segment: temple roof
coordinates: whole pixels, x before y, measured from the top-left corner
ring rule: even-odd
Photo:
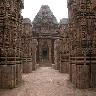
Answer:
[[[68,24],[68,18],[63,18],[60,20],[60,24]]]
[[[24,18],[23,21],[24,25],[25,23],[30,24],[32,25],[31,20],[28,18]]]
[[[56,17],[54,16],[52,11],[51,11],[49,6],[47,5],[42,5],[39,11],[35,17],[32,23],[34,24],[32,25],[40,26],[42,24],[46,24],[50,26],[52,26],[56,24],[58,24]]]

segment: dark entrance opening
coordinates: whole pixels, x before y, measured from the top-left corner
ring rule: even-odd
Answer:
[[[46,58],[48,55],[48,50],[49,49],[45,48],[42,50],[42,54],[43,58]]]
[[[50,66],[49,61],[49,48],[45,48],[47,47],[43,48],[42,47],[42,52],[41,63],[41,67],[49,67]]]

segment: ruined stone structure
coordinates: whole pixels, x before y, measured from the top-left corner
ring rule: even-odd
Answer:
[[[32,23],[33,25],[32,34],[33,32],[33,36],[36,40],[37,39],[38,44],[37,49],[37,53],[36,57],[37,59],[37,63],[39,63],[41,67],[42,66],[52,66],[52,62],[54,65],[54,42],[58,37],[59,35],[57,31],[58,27],[58,23],[55,17],[51,11],[48,5],[42,5],[41,9],[39,11],[35,17]]]
[[[22,24],[22,17],[20,11],[21,13],[21,9],[23,9],[23,0],[0,0],[0,88],[13,88],[21,82],[22,76],[21,77],[22,70],[20,69],[22,69],[20,57],[21,55],[21,40]]]
[[[23,68],[23,72],[26,73],[32,72],[32,45],[33,47],[32,42],[32,24],[30,19],[26,18],[24,18],[23,21],[23,27],[22,40],[22,60]]]
[[[65,68],[67,72],[67,69],[65,67],[66,67],[66,63],[63,63],[67,61],[64,61],[64,56],[63,55],[65,55],[64,50],[66,50],[66,49],[68,46],[65,46],[65,43],[67,45],[67,41],[66,38],[68,38],[68,36],[67,36],[67,25],[68,25],[68,19],[66,18],[61,19],[60,22],[58,26],[58,31],[59,31],[59,38],[57,40],[55,40],[55,42],[54,42],[54,59],[55,59],[55,66],[54,67],[55,67],[55,69],[59,70],[61,72],[65,71]],[[68,42],[69,42],[69,41]],[[64,54],[63,53],[64,53]],[[65,57],[66,57],[66,56]],[[66,72],[65,73],[66,73]]]
[[[60,43],[61,43],[60,39],[56,39],[54,43],[54,63],[52,67],[57,70],[61,69],[60,68]]]
[[[25,73],[29,73],[33,71],[34,70],[36,70],[38,65],[36,61],[37,46],[38,45],[37,41],[34,37],[33,39],[32,30],[32,23],[30,19],[28,18],[24,18],[23,21],[23,26],[22,41],[22,47],[21,45],[22,49],[22,57],[23,71]]]
[[[39,68],[39,65],[37,61],[36,62],[37,55],[36,57],[37,53],[37,48],[38,44],[37,39],[36,40],[33,36],[32,39],[32,69],[33,71]]]
[[[78,88],[92,88],[96,87],[96,0],[68,0],[68,12],[69,18],[65,18],[61,19],[60,23],[57,22],[56,18],[53,14],[48,5],[42,5],[39,11],[32,22],[31,21],[31,20],[27,18],[22,19],[24,18],[21,16],[21,11],[24,7],[23,5],[24,1],[22,0],[1,0],[0,3],[0,88],[13,88],[17,86],[22,80],[22,71],[25,73],[29,73],[38,68],[38,66],[42,67],[43,66],[52,67],[57,70],[58,70],[63,73],[69,73],[70,77],[70,81]]]
[[[95,87],[96,85],[96,53],[96,48],[95,44],[96,40],[95,36],[96,36],[95,28],[96,18],[95,13],[92,8],[93,6],[93,2],[92,4],[91,0],[68,0],[69,19],[69,23],[70,37],[70,69],[70,79],[72,82],[72,83],[76,85],[76,87],[80,88],[84,88]]]
[[[70,51],[69,47],[70,49],[69,45],[70,47],[69,40],[69,36],[68,32],[69,34],[68,30],[69,32],[68,27],[68,18],[64,18],[60,20],[59,28],[60,32],[60,45],[59,46],[61,47],[58,48],[59,50],[60,62],[58,63],[60,67],[60,69],[59,67],[60,72],[68,73],[69,71],[69,59],[70,55]]]

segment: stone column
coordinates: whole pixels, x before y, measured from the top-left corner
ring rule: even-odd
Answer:
[[[39,64],[38,64],[36,59],[37,57],[37,49],[38,43],[36,39],[32,39],[32,67],[33,65],[32,70],[36,70],[39,66]]]
[[[13,88],[17,86],[22,80],[22,67],[20,58],[21,56],[21,51],[20,53],[21,48],[20,43],[21,45],[21,35],[20,35],[22,32],[22,17],[20,13],[22,8],[23,8],[23,2],[20,0],[17,3],[17,0],[1,0],[0,3],[0,88]]]
[[[22,35],[22,47],[23,53],[22,57],[23,65],[23,71],[24,73],[28,73],[32,72],[32,51],[33,53],[32,49],[32,45],[33,47],[32,42],[32,24],[30,19],[28,18],[24,18],[23,21],[23,27],[24,27]]]
[[[50,44],[48,45],[49,49],[49,63],[53,64],[52,63],[52,45]]]
[[[54,40],[52,40],[52,45],[51,54],[52,60],[52,64],[54,64],[54,59],[55,61],[54,56]]]

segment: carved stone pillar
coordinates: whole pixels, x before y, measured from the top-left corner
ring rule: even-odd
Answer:
[[[32,39],[32,67],[33,65],[32,70],[36,70],[37,68],[38,65],[39,67],[37,60],[36,60],[38,55],[37,54],[38,48],[37,50],[38,43],[36,39]]]
[[[24,73],[28,73],[32,72],[32,53],[33,55],[32,51],[33,53],[32,46],[33,46],[32,43],[32,24],[30,19],[28,18],[24,18],[23,21],[23,27],[24,27],[22,35],[22,47],[23,53],[22,57],[23,65],[23,71]]]
[[[21,82],[22,78],[22,67],[20,58],[21,56],[21,52],[20,54],[21,48],[20,50],[21,46],[20,47],[21,40],[20,33],[22,33],[22,17],[20,13],[20,12],[23,7],[23,2],[20,0],[19,1],[15,0],[1,0],[0,3],[0,39],[1,37],[0,42],[0,88],[13,88],[15,87]]]

